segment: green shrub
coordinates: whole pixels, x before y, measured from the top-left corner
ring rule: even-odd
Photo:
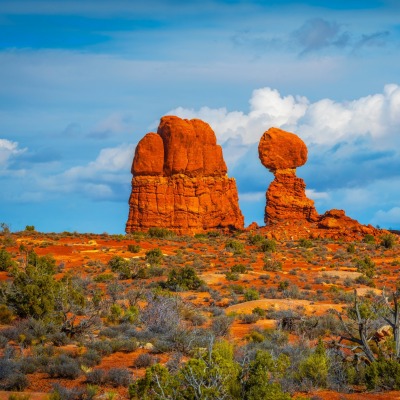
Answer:
[[[247,301],[258,300],[260,296],[259,297],[259,292],[255,289],[249,289],[244,292],[244,299]]]
[[[356,263],[357,271],[363,274],[367,277],[371,279],[375,274],[375,263],[367,256],[366,256],[362,259],[356,260]]]
[[[288,280],[283,281],[279,282],[278,287],[278,291],[282,292],[288,288],[290,284]]]
[[[264,259],[264,263],[263,270],[268,271],[274,272],[282,270],[282,262],[273,257],[267,257],[267,255]]]
[[[173,291],[186,290],[195,290],[199,288],[204,282],[198,277],[196,271],[191,266],[186,266],[181,269],[172,269],[168,275],[168,279],[165,284],[167,288]]]
[[[109,273],[103,273],[105,274],[100,274],[95,276],[93,279],[94,281],[98,283],[102,283],[110,281],[114,279],[114,275]]]
[[[34,225],[26,225],[25,230],[27,231],[31,231],[29,232],[34,231],[35,231],[35,229]]]
[[[129,244],[127,248],[129,252],[136,253],[140,252],[141,248],[139,245],[131,244]]]
[[[148,250],[146,253],[145,258],[148,263],[152,265],[158,265],[162,263],[164,257],[162,252],[160,248],[153,248],[155,249]]]
[[[238,241],[233,239],[229,239],[226,243],[225,246],[226,250],[235,254],[242,254],[244,250],[244,244]]]
[[[14,315],[12,311],[4,304],[1,304],[0,307],[0,323],[3,324],[9,324],[12,322]]]
[[[149,228],[148,232],[148,236],[152,238],[167,238],[172,237],[175,235],[174,232],[164,228],[154,227],[153,228]]]
[[[371,234],[367,234],[366,236],[365,234],[363,241],[364,243],[373,244],[375,243],[375,237]]]
[[[351,254],[354,254],[356,250],[355,244],[353,243],[352,243],[348,245],[346,251]]]
[[[249,244],[254,245],[258,244],[259,243],[264,241],[265,240],[264,236],[263,236],[259,234],[254,234],[256,235],[249,235],[248,240]]]
[[[272,239],[267,239],[260,242],[259,247],[259,251],[264,252],[275,252],[276,250],[276,242]]]
[[[238,273],[235,273],[230,271],[225,273],[225,278],[230,281],[236,281],[240,279],[240,277]]]
[[[245,265],[241,264],[236,264],[232,266],[230,270],[231,270],[232,273],[245,273],[247,269]]]
[[[11,269],[11,268],[15,266],[15,262],[12,259],[11,255],[4,249],[0,249],[0,271],[7,271]]]
[[[377,361],[372,363],[366,367],[365,375],[366,379],[367,388],[370,390],[378,389],[391,390],[400,390],[400,363],[395,360],[391,360],[381,359]]]
[[[313,243],[310,239],[302,238],[299,241],[299,246],[305,248],[309,248],[313,247],[314,244]]]
[[[386,234],[381,237],[381,246],[385,247],[385,248],[389,249],[393,248],[394,244],[396,243],[396,239],[395,235],[388,233],[390,234]]]
[[[306,380],[310,381],[314,386],[323,388],[326,387],[329,369],[329,361],[322,341],[320,340],[314,352],[309,356],[305,359],[300,362],[298,369],[297,378],[300,382]]]

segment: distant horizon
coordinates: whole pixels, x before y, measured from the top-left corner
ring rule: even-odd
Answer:
[[[160,117],[170,114],[186,118],[200,118],[211,125],[223,150],[229,176],[236,179],[246,226],[254,221],[264,226],[265,193],[274,176],[260,164],[257,152],[258,140],[272,125],[299,135],[308,146],[308,162],[296,172],[306,183],[308,196],[313,199],[319,214],[331,209],[343,209],[347,215],[363,224],[400,230],[400,25],[398,21],[400,3],[392,0],[346,1],[308,0],[304,1],[214,0],[184,3],[174,0],[150,0],[144,4],[123,0],[112,2],[103,0],[79,2],[72,0],[4,0],[0,7],[0,184],[0,221],[8,224],[13,232],[33,224],[39,232],[124,233],[131,183],[130,169],[136,144],[146,133],[156,130]]]

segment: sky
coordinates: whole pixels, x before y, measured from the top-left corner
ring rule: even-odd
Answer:
[[[365,224],[400,230],[400,2],[396,0],[292,0],[146,0],[0,0],[0,220],[16,232],[30,225],[43,232],[70,232],[123,233],[127,217],[131,180],[130,168],[136,144],[147,132],[155,131],[162,115],[177,115],[184,118],[200,118],[211,124],[223,149],[229,176],[236,178],[241,208],[247,225],[254,221],[263,224],[266,190],[274,176],[259,162],[257,148],[259,139],[272,125],[298,134],[308,146],[308,161],[296,174],[306,181],[308,195],[314,200],[319,214],[334,207]]]

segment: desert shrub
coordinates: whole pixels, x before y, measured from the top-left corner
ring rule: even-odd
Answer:
[[[105,370],[100,368],[96,368],[86,374],[86,381],[91,384],[100,385],[102,385],[106,382],[106,378],[107,374]]]
[[[109,340],[101,340],[99,341],[93,341],[88,344],[88,349],[91,349],[95,351],[102,356],[110,355],[113,352],[112,347]]]
[[[244,250],[244,244],[238,241],[233,239],[228,239],[225,245],[226,250],[235,254],[242,254]]]
[[[232,266],[230,270],[233,273],[242,273],[242,274],[246,272],[247,268],[245,265],[241,264],[236,264]]]
[[[237,294],[243,294],[244,292],[244,287],[242,285],[238,284],[231,284],[229,287],[229,289],[232,293]]]
[[[52,359],[48,366],[47,365],[46,371],[51,378],[58,378],[75,379],[81,374],[81,370],[78,361],[65,354],[61,354],[61,355],[57,357]]]
[[[366,256],[362,259],[360,259],[356,260],[356,263],[357,271],[361,273],[366,276],[366,277],[372,279],[375,274],[375,263],[367,256]]]
[[[261,317],[257,314],[251,313],[253,314],[244,314],[239,317],[241,322],[245,324],[251,324],[257,322],[260,318]]]
[[[240,277],[238,273],[235,273],[230,271],[225,273],[225,278],[230,281],[236,281],[240,279]]]
[[[107,264],[110,269],[114,272],[118,272],[122,269],[127,266],[128,262],[127,260],[120,256],[113,256],[108,262]]]
[[[259,297],[259,292],[255,289],[249,289],[244,292],[244,299],[247,301],[258,300],[260,296]]]
[[[148,263],[152,265],[158,265],[162,262],[164,257],[162,252],[160,248],[153,248],[155,249],[148,250],[146,253],[145,258]]]
[[[49,400],[82,400],[87,398],[87,396],[84,389],[78,388],[79,387],[69,388],[65,387],[57,383],[56,382],[53,386],[53,391],[50,393]]]
[[[255,307],[252,311],[252,313],[257,315],[262,318],[264,318],[266,315],[266,311],[263,309],[259,307]]]
[[[371,234],[366,234],[363,239],[363,242],[369,244],[374,244],[375,242],[375,237]]]
[[[13,391],[11,390],[19,391],[23,390],[30,384],[25,374],[20,371],[17,364],[14,360],[5,358],[0,358],[0,389],[2,390]]]
[[[12,258],[10,254],[4,249],[0,249],[0,271],[7,271],[16,265]]]
[[[259,251],[264,252],[275,252],[276,250],[276,242],[272,239],[266,239],[259,243]]]
[[[130,371],[128,369],[124,368],[111,368],[108,372],[106,378],[106,382],[110,384],[114,387],[124,386],[128,386],[132,381],[132,375]]]
[[[25,230],[26,231],[31,231],[29,232],[35,231],[35,226],[33,225],[26,225]]]
[[[212,319],[211,327],[210,327],[212,332],[218,337],[221,336],[226,336],[229,332],[229,330],[234,320],[234,317],[230,316],[225,316],[227,315],[223,314]]]
[[[38,257],[35,253],[31,253],[28,257],[28,264],[24,270],[17,271],[13,281],[7,294],[7,300],[8,304],[20,318],[32,317],[37,318],[46,316],[54,311],[55,303],[55,298],[59,284],[54,278],[55,268],[55,260],[49,256]]]
[[[129,252],[136,253],[140,252],[141,248],[139,245],[132,244],[128,244],[127,248]]]
[[[265,240],[264,236],[263,236],[259,234],[254,234],[256,235],[249,235],[248,240],[249,244],[254,245],[255,245]]]
[[[258,350],[255,357],[249,364],[248,379],[244,382],[245,396],[246,400],[262,400],[266,399],[277,400],[290,400],[291,396],[283,391],[281,386],[278,382],[285,374],[290,364],[289,357],[283,354],[281,354],[278,358],[274,359],[270,353],[263,350]]]
[[[367,388],[370,390],[376,389],[393,390],[400,390],[400,363],[395,360],[391,360],[381,359],[372,363],[366,367],[365,373]]]
[[[386,247],[384,248],[390,249],[393,247],[396,242],[396,238],[395,235],[388,233],[390,234],[386,234],[381,237],[381,246]]]
[[[12,321],[14,316],[12,311],[4,304],[0,304],[0,323],[3,324],[10,324]]]
[[[148,236],[152,238],[167,238],[171,237],[175,235],[174,232],[164,228],[154,227],[153,228],[149,228],[148,232]]]
[[[9,395],[8,400],[28,400],[30,399],[30,395],[28,394],[19,394],[13,393]]]
[[[351,243],[347,246],[346,250],[347,252],[352,254],[355,253],[356,249],[355,245],[354,243]]]
[[[88,349],[82,356],[80,361],[82,365],[84,365],[88,367],[93,367],[101,362],[101,356],[96,350],[92,349]]]
[[[97,283],[101,283],[108,282],[114,279],[114,275],[110,273],[104,273],[102,274],[97,275],[92,279]]]
[[[266,256],[265,258],[264,256],[264,261],[263,270],[267,271],[274,272],[282,270],[282,262],[278,260],[274,257],[270,257]]]
[[[290,283],[288,280],[283,281],[279,282],[278,287],[278,291],[282,292],[286,290],[289,287]]]
[[[155,361],[154,357],[147,353],[142,353],[136,358],[133,364],[134,367],[139,368],[146,368],[154,364],[156,362]]]
[[[196,271],[191,266],[186,266],[181,269],[172,269],[168,275],[168,279],[165,284],[167,288],[173,291],[186,290],[195,290],[199,288],[204,282],[198,277]]]
[[[313,353],[306,358],[300,362],[298,369],[297,375],[297,379],[301,382],[306,381],[310,382],[313,386],[318,387],[326,387],[329,369],[329,361],[322,341],[319,342]]]
[[[313,243],[310,239],[302,238],[299,241],[299,246],[305,248],[309,248],[313,247]]]

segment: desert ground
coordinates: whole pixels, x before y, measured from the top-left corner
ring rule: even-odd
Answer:
[[[144,376],[147,368],[157,363],[171,367],[173,360],[179,356],[179,363],[184,363],[199,350],[193,332],[212,332],[216,339],[228,342],[236,351],[263,343],[283,340],[289,345],[313,349],[320,339],[328,351],[336,348],[349,364],[360,362],[346,341],[340,342],[341,330],[340,315],[346,320],[356,294],[359,301],[377,301],[396,292],[400,267],[400,246],[397,234],[391,234],[392,242],[388,245],[378,237],[367,237],[358,242],[328,239],[268,240],[257,232],[240,231],[225,235],[215,231],[193,236],[177,236],[161,229],[146,233],[136,232],[128,235],[82,234],[74,232],[40,233],[31,229],[13,233],[3,229],[0,238],[2,252],[0,330],[2,363],[0,367],[1,399],[94,398],[129,398],[128,386]],[[45,258],[54,268],[51,279],[64,285],[66,298],[57,297],[51,310],[57,318],[39,308],[32,311],[18,308],[13,282],[35,262],[39,265]],[[292,383],[286,388],[294,398],[331,399],[400,399],[400,393],[382,387],[369,389],[363,380],[351,379],[342,387],[329,381],[319,385],[310,378],[307,384]],[[181,339],[165,339],[162,329],[167,320],[152,320],[157,312],[167,313],[170,300],[175,301],[179,316],[171,314],[171,318],[181,327]],[[1,370],[12,364],[21,380],[13,379]],[[64,362],[71,363],[71,373],[56,366]],[[193,273],[182,280],[178,273],[185,268]],[[154,298],[167,299],[165,309]],[[86,392],[75,398],[72,388]],[[105,378],[111,369],[117,377]],[[11,257],[5,266],[5,252]],[[61,385],[63,389],[56,390],[54,384]],[[30,261],[34,252],[36,261]],[[339,348],[339,342],[348,346]],[[69,394],[58,393],[65,389]]]

